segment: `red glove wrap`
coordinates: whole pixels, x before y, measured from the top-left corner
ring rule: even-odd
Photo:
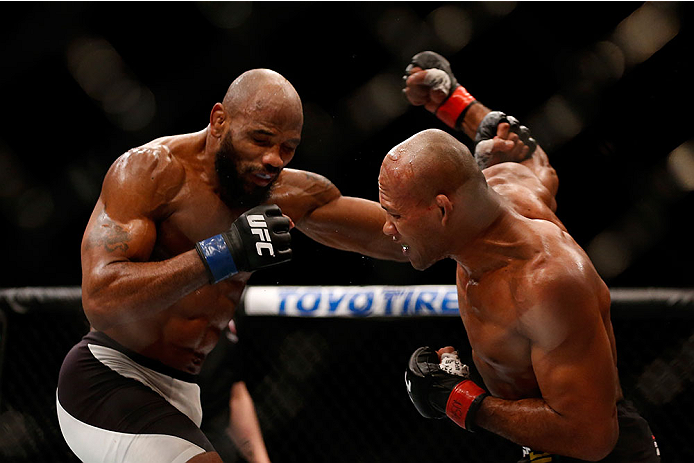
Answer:
[[[456,129],[458,125],[462,122],[460,119],[464,112],[471,104],[476,102],[475,98],[470,95],[464,87],[458,85],[454,91],[446,101],[437,109],[435,114],[439,119],[452,128]]]
[[[464,380],[455,386],[449,396],[446,407],[446,415],[460,426],[469,431],[473,431],[474,424],[473,423],[474,414],[481,405],[482,401],[489,394],[471,380]]]

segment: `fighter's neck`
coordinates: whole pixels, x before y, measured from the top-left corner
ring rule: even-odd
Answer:
[[[514,262],[531,258],[534,254],[530,245],[528,231],[523,218],[516,214],[512,210],[502,207],[496,220],[473,240],[468,243],[452,257],[458,263],[471,279],[480,280],[484,275],[505,267]]]
[[[203,179],[207,178],[207,180],[213,188],[218,188],[218,179],[215,169],[215,153],[218,148],[218,141],[209,134],[209,124],[205,129],[195,132],[163,137],[154,140],[148,145],[156,145],[165,146],[171,155],[183,162],[190,168],[200,173]]]

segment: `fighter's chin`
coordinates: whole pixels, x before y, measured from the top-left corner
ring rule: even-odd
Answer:
[[[420,271],[426,270],[441,261],[447,259],[448,255],[444,252],[438,249],[424,249],[423,252],[417,252],[417,249],[412,249],[411,246],[408,250],[407,256],[413,268]]]
[[[428,264],[424,265],[418,264],[414,262],[411,261],[411,264],[414,269],[419,271],[423,271],[426,270],[432,266],[434,264]]]
[[[422,271],[427,269],[433,265],[436,261],[424,260],[415,256],[408,256],[411,264],[413,268],[419,271]]]

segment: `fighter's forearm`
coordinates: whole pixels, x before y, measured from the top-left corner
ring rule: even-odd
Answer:
[[[598,460],[604,458],[615,446],[618,430],[616,422],[602,423],[594,421],[587,423],[580,423],[555,411],[542,399],[506,400],[494,397],[486,397],[475,416],[475,424],[520,445],[539,451],[586,460]]]
[[[491,110],[482,104],[478,102],[470,106],[459,128],[472,140],[475,139],[477,129],[484,118]]]
[[[264,442],[252,399],[244,382],[236,382],[232,387],[230,399],[230,420],[227,432],[241,454],[245,460],[251,463],[265,463],[270,461]]]
[[[171,306],[184,297],[208,283],[208,274],[195,249],[167,260],[155,262],[142,262],[116,261],[84,272],[82,288],[82,299],[86,315],[94,328],[104,330],[116,325],[148,317]]]
[[[319,243],[341,250],[356,252],[375,258],[405,262],[407,259],[402,252],[402,248],[389,237],[382,232],[385,221],[385,212],[378,203],[361,198],[341,196],[308,214],[297,226],[298,229]]]

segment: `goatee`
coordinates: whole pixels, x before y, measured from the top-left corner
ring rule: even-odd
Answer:
[[[215,158],[215,169],[218,175],[220,183],[220,196],[223,202],[230,208],[250,208],[265,202],[269,197],[274,186],[274,182],[264,187],[248,182],[244,182],[243,175],[254,171],[250,169],[240,173],[236,161],[236,152],[231,141],[231,135],[226,135],[223,140]]]

